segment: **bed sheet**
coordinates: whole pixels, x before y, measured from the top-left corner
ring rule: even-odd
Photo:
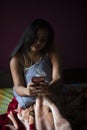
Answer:
[[[2,114],[6,112],[7,110],[8,105],[12,99],[13,95],[13,89],[11,88],[0,88],[0,114]]]

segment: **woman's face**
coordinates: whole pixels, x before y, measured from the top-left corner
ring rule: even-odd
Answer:
[[[47,43],[48,39],[48,32],[44,29],[39,29],[36,34],[35,40],[34,41],[30,47],[30,51],[32,51],[36,53],[40,51],[44,48]]]

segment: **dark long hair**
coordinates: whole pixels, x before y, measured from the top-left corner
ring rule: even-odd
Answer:
[[[29,49],[31,44],[32,44],[35,39],[36,34],[39,29],[45,29],[48,33],[48,41],[45,47],[42,51],[45,52],[51,50],[53,46],[54,34],[53,28],[51,26],[48,21],[47,21],[43,19],[37,19],[35,20],[26,28],[18,42],[17,45],[13,51],[12,50],[11,57],[13,57],[17,52],[24,53],[25,53],[27,49]]]

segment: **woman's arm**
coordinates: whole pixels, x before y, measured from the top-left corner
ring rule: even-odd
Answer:
[[[57,51],[55,49],[52,53],[51,51],[50,57],[52,65],[52,80],[49,85],[49,87],[51,90],[52,91],[60,90],[61,89],[62,81],[62,73],[61,64],[60,57]]]
[[[23,63],[23,59],[21,59],[19,55],[17,55],[13,57],[10,62],[10,68],[13,81],[14,85],[14,89],[16,90],[17,94],[21,96],[30,95],[30,93],[29,89],[25,86],[24,76],[24,72],[23,68],[24,70]]]

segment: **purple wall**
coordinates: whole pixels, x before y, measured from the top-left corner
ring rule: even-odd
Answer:
[[[39,0],[24,0],[24,2],[17,0],[14,1],[10,0],[5,0],[7,1],[0,2],[0,49],[0,71],[1,69],[8,70],[9,68],[9,56],[11,52],[14,48],[15,47],[17,42],[20,37],[21,34],[25,28],[33,19],[38,18],[44,18],[48,20],[52,25],[55,31],[55,43],[57,46],[61,56],[64,69],[65,68],[83,68],[87,67],[87,61],[86,59],[87,53],[87,8],[86,3],[74,2],[67,3],[67,2],[64,3],[60,2],[60,4],[57,0],[53,0],[53,2],[50,0],[43,0],[45,1]]]

